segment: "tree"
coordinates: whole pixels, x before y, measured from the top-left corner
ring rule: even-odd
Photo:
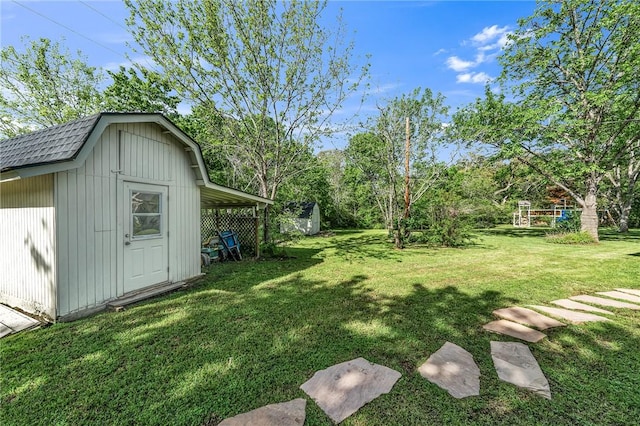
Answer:
[[[289,172],[303,161],[308,150],[320,136],[331,131],[331,117],[349,95],[354,94],[366,72],[366,68],[358,70],[351,62],[353,46],[344,44],[345,30],[340,18],[334,32],[323,28],[318,23],[326,2],[298,2],[214,0],[195,2],[188,0],[169,1],[165,0],[125,0],[130,12],[129,26],[136,41],[163,71],[179,93],[193,103],[208,108],[209,114],[224,117],[228,134],[221,140],[223,152],[249,166],[261,197],[275,198],[279,187],[289,178]]]
[[[121,66],[117,72],[107,70],[107,74],[112,78],[113,82],[103,91],[103,110],[117,112],[138,112],[161,113],[172,118],[176,118],[178,105],[180,101],[179,97],[172,93],[173,89],[167,80],[158,73],[144,68],[134,69]]]
[[[458,191],[460,199],[464,201],[474,223],[479,227],[493,226],[499,223],[510,223],[511,215],[519,200],[530,200],[534,206],[542,208],[548,204],[548,194],[546,190],[546,179],[519,162],[515,161],[506,161],[499,158],[485,157],[473,154],[469,154],[466,158],[458,162],[455,166],[457,172],[452,176],[458,176],[460,181]],[[427,197],[431,197],[430,193]]]
[[[411,205],[421,198],[429,187],[438,179],[440,168],[431,166],[442,160],[438,158],[442,153],[440,137],[447,108],[444,104],[444,97],[440,94],[433,94],[431,90],[419,88],[410,93],[393,99],[383,106],[379,106],[379,113],[370,126],[370,133],[360,134],[352,138],[346,151],[348,159],[360,169],[368,179],[377,204],[384,218],[385,224],[393,233],[396,247],[403,248],[406,231],[406,225]],[[403,176],[408,166],[411,184]],[[406,137],[411,141],[407,151]]]
[[[620,232],[624,233],[628,232],[629,226],[629,221],[634,203],[638,198],[638,188],[637,184],[640,177],[640,133],[636,130],[633,134],[633,141],[631,145],[631,149],[614,164],[612,169],[606,172],[607,183],[611,186],[609,196],[610,204],[618,219],[618,228]]]
[[[507,102],[506,97],[487,90],[484,98],[458,114],[458,124],[465,122],[475,128],[466,135],[467,140],[475,140],[493,145],[506,157],[520,160],[569,193],[582,208],[581,229],[598,239],[598,194],[605,173],[634,148],[626,136],[627,129],[640,119],[640,47],[636,37],[640,29],[640,4],[632,0],[604,1],[598,0],[564,0],[540,3],[532,16],[521,21],[500,59],[504,69],[500,79],[504,93],[512,94],[517,103]]]
[[[58,43],[45,38],[29,42],[22,53],[11,45],[1,50],[0,57],[0,134],[10,137],[39,128],[55,125],[98,112],[100,108],[101,98],[98,88],[102,80],[102,74],[93,67],[89,67],[79,51],[75,58]],[[24,38],[25,45],[29,38]]]
[[[347,185],[345,180],[346,162],[345,154],[343,150],[336,149],[320,151],[316,156],[320,165],[324,169],[328,187],[329,207],[321,205],[324,219],[329,226],[334,227],[354,227],[354,221],[352,216],[349,211],[348,207],[350,203],[351,193],[351,188]]]
[[[396,205],[399,194],[398,190],[399,186],[398,163],[393,146],[389,147],[381,137],[373,132],[355,134],[350,140],[345,151],[347,164],[346,177],[352,188],[356,188],[355,195],[365,195],[365,203],[369,205],[373,201],[377,207],[387,229],[392,229],[394,214],[397,209]],[[356,210],[361,210],[359,202],[355,206]],[[355,197],[360,201],[362,197]],[[361,188],[366,186],[366,191]]]

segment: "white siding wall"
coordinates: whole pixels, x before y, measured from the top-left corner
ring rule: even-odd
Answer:
[[[56,301],[55,294],[56,267],[55,254],[55,220],[53,174],[12,181],[0,184],[0,268],[0,302],[38,314],[43,314],[52,318],[56,317],[55,308]]]
[[[155,124],[122,124],[108,126],[82,168],[57,174],[56,204],[58,211],[59,282],[58,315],[64,315],[98,306],[124,293],[123,266],[124,222],[128,207],[123,205],[124,180],[169,186],[169,277],[172,282],[195,276],[200,273],[199,246],[200,194],[195,182],[195,175],[182,145]]]

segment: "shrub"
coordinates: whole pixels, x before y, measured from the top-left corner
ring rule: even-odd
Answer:
[[[579,213],[572,211],[566,211],[562,219],[557,219],[555,229],[557,233],[576,233],[580,231],[581,227],[581,218]]]
[[[416,242],[445,247],[460,247],[470,244],[473,240],[471,220],[459,210],[452,206],[440,205],[434,205],[428,207],[426,214],[422,221],[414,221],[409,224],[409,229],[421,229],[420,235],[413,234],[410,240]]]
[[[591,235],[585,232],[569,232],[567,233],[553,233],[547,234],[546,238],[549,242],[557,244],[571,244],[575,245],[584,244],[594,244],[595,241]]]

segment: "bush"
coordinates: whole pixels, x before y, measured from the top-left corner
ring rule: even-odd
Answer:
[[[488,228],[492,228],[500,224],[509,224],[511,221],[511,213],[506,210],[504,206],[484,205],[472,209],[469,215],[469,220],[473,227],[483,229]]]
[[[565,211],[563,218],[557,219],[555,229],[557,233],[576,233],[580,231],[581,227],[581,218],[579,213],[572,211]]]
[[[420,235],[412,235],[410,241],[445,247],[459,247],[467,245],[471,243],[474,237],[471,233],[472,229],[471,220],[457,209],[453,206],[437,205],[427,207],[426,215],[420,220],[414,220],[409,223],[409,229],[421,229]]]
[[[538,216],[540,217],[536,217],[534,221],[534,225],[549,226],[551,226],[553,218],[550,216]]]
[[[579,245],[594,244],[595,241],[591,235],[585,232],[570,232],[566,233],[553,233],[547,234],[546,238],[549,242],[557,244],[564,244]]]

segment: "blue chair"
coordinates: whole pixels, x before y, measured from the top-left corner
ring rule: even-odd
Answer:
[[[240,245],[237,234],[236,232],[229,230],[227,231],[219,232],[218,234],[223,245],[225,254],[228,254],[232,259],[238,261],[243,259],[240,252]]]

